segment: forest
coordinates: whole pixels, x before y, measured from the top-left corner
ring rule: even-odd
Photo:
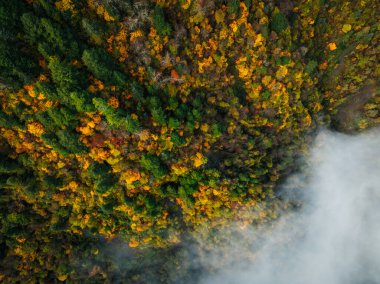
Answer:
[[[169,270],[177,269],[178,279],[189,277],[192,272],[181,266],[175,258],[183,253],[182,244],[196,234],[209,239],[220,227],[230,223],[253,227],[276,219],[281,210],[290,210],[293,206],[279,197],[277,186],[298,167],[297,161],[308,152],[308,144],[317,129],[324,127],[347,133],[356,133],[380,124],[380,64],[380,3],[375,0],[243,0],[0,0],[0,283],[168,283]],[[109,250],[120,246],[127,252],[116,258]]]

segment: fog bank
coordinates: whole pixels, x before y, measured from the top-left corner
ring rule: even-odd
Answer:
[[[317,136],[306,163],[307,165],[303,172],[288,179],[283,190],[289,197],[302,195],[304,204],[301,210],[285,215],[269,228],[241,232],[233,245],[228,244],[215,251],[204,256],[200,265],[215,270],[202,277],[201,283],[206,284],[248,283],[261,284],[380,284],[380,131],[378,129],[356,136],[350,136],[324,131]],[[224,266],[218,262],[228,259]]]

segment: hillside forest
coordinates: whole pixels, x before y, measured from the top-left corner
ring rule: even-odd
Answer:
[[[279,197],[277,188],[284,178],[297,169],[301,157],[307,153],[310,140],[317,129],[324,127],[347,133],[355,133],[380,124],[379,68],[380,48],[379,0],[348,1],[344,0],[230,0],[0,0],[0,283],[167,283],[168,270],[177,267],[178,278],[186,278],[191,273],[176,260],[184,241],[195,234],[210,238],[222,226],[232,223],[242,226],[255,226],[275,220],[281,210],[290,210],[293,206]],[[115,261],[105,247],[120,244],[128,252]]]

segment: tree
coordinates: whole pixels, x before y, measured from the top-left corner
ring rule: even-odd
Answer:
[[[280,33],[288,27],[288,21],[285,15],[282,13],[276,8],[272,15],[271,21],[270,24],[270,28],[276,32],[276,33]]]
[[[39,81],[35,84],[34,88],[34,92],[38,94],[44,94],[45,97],[50,100],[58,100],[59,98],[59,97],[53,84],[43,81]]]
[[[59,55],[71,59],[78,57],[80,53],[80,46],[73,36],[73,34],[69,28],[62,28],[59,24],[48,18],[39,18],[30,12],[22,15],[21,20],[23,24],[24,30],[30,42],[31,43],[38,46],[39,51],[47,60],[51,56]]]
[[[88,151],[84,144],[79,141],[79,133],[74,133],[70,131],[64,130],[58,130],[55,134],[51,133],[44,133],[41,137],[42,141],[53,148],[57,152],[64,156],[68,156],[70,154],[83,154]]]
[[[91,48],[93,49],[87,49],[83,51],[82,59],[87,68],[91,72],[99,79],[107,83],[113,85],[111,84],[117,85],[121,87],[125,86],[127,82],[127,77],[123,74],[119,72],[114,59],[108,53],[101,49]]]
[[[55,107],[49,108],[46,112],[47,114],[52,120],[55,124],[55,129],[66,128],[73,129],[77,126],[78,122],[75,112],[66,107],[63,106],[59,108]]]
[[[10,1],[4,0],[0,0],[0,21],[2,24],[0,28],[0,39],[8,41],[14,41],[16,36],[21,30],[19,23],[20,16],[26,9],[25,5],[22,1],[18,0]]]
[[[81,113],[82,112],[93,112],[96,110],[95,107],[92,102],[91,96],[88,92],[84,91],[74,91],[69,94],[70,100],[67,102],[69,102],[71,106],[75,107],[76,110]]]
[[[127,114],[120,110],[116,110],[107,103],[104,99],[100,98],[94,98],[93,103],[96,109],[102,113],[106,118],[108,123],[113,127],[120,128],[124,129],[131,133],[133,133],[139,130],[140,126],[140,125],[138,121],[139,120],[133,119],[131,115]]]
[[[39,18],[32,13],[33,12],[27,12],[29,13],[25,13],[21,16],[21,20],[23,27],[25,33],[30,42],[36,44],[40,41],[40,34],[43,32],[42,29]]]
[[[110,174],[101,178],[96,182],[95,187],[97,192],[101,194],[105,193],[117,187],[117,179],[114,175],[110,175]]]
[[[143,154],[142,158],[140,163],[143,168],[149,171],[157,178],[163,177],[167,172],[167,168],[162,164],[160,159],[156,155],[148,154]]]
[[[161,125],[165,125],[167,120],[165,113],[161,107],[156,107],[158,108],[152,108],[151,111],[152,116],[153,120],[157,122]]]
[[[181,123],[177,118],[171,117],[169,119],[168,126],[169,128],[174,129],[178,129],[180,127]]]
[[[57,57],[51,57],[49,60],[48,67],[51,72],[53,81],[58,85],[58,87],[67,92],[75,90],[79,90],[85,87],[86,79],[82,72],[77,69],[68,62],[66,61],[62,61]]]
[[[179,147],[180,146],[184,145],[186,142],[185,138],[184,137],[179,135],[178,132],[174,131],[175,132],[172,132],[171,136],[171,140],[174,144],[175,145]]]
[[[86,33],[94,42],[99,43],[101,42],[102,38],[104,38],[106,31],[105,27],[104,26],[101,21],[97,21],[94,19],[83,18],[81,24],[81,25],[83,29]]]
[[[10,128],[15,127],[21,127],[21,124],[16,116],[7,114],[1,110],[0,111],[0,127]]]
[[[88,169],[88,176],[94,179],[98,179],[105,175],[107,175],[111,170],[111,168],[109,164],[105,163],[94,162]]]
[[[9,42],[0,42],[0,82],[10,87],[15,89],[19,88],[23,85],[31,82],[34,77],[36,76],[38,69],[37,65],[17,46]]]
[[[61,130],[56,133],[60,143],[70,154],[82,154],[88,151],[87,147],[84,144],[79,141],[79,135],[78,133],[74,133],[70,131]]]
[[[1,160],[0,161],[0,174],[21,174],[25,172],[24,168],[20,165],[14,160],[1,156],[0,155]]]
[[[154,10],[153,19],[153,21],[154,25],[159,35],[160,34],[162,36],[170,35],[170,34],[172,30],[170,25],[167,21],[166,23],[164,12],[162,8],[158,5],[157,4]]]

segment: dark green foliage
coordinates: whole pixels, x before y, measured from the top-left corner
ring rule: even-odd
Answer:
[[[43,186],[48,189],[56,189],[64,185],[64,180],[62,178],[58,178],[53,176],[47,176],[43,178],[42,184]]]
[[[160,196],[167,197],[172,197],[176,196],[176,192],[177,192],[174,185],[172,184],[165,184],[160,187],[160,188],[156,189]]]
[[[79,57],[80,51],[80,47],[76,41],[73,37],[73,33],[66,29],[59,26],[59,25],[48,19],[42,18],[41,21],[41,25],[43,29],[43,35],[49,43],[55,47],[55,52],[60,51],[66,57],[72,58]]]
[[[178,118],[179,120],[183,120],[186,116],[189,111],[189,109],[186,104],[182,104],[177,108],[176,108],[174,112],[177,119]]]
[[[46,129],[52,131],[56,129],[58,127],[55,122],[49,115],[47,112],[40,112],[36,114],[36,117],[39,122],[41,122]]]
[[[51,20],[46,18],[42,18],[40,21],[41,26],[43,29],[44,34],[43,35],[47,40],[50,44],[52,44],[56,45],[61,52],[65,51],[65,37],[64,33],[60,27],[52,21]]]
[[[194,193],[198,190],[198,183],[202,178],[202,176],[200,172],[196,171],[192,171],[180,179],[180,190],[182,187],[182,193],[183,191],[186,195],[190,195]]]
[[[310,60],[306,66],[305,70],[310,74],[312,74],[318,65],[318,62],[314,60],[311,60],[311,62]]]
[[[7,216],[7,221],[11,222],[12,223],[23,225],[25,225],[29,222],[28,221],[25,215],[16,213],[12,213]]]
[[[144,88],[136,82],[134,80],[131,85],[131,89],[132,95],[135,100],[143,100],[144,98]]]
[[[228,1],[228,12],[233,15],[238,15],[240,12],[240,1],[238,0],[230,0],[232,1]]]
[[[50,146],[54,150],[61,154],[61,155],[66,156],[70,153],[61,145],[60,144],[58,139],[54,134],[50,133],[45,133],[41,136],[41,140],[46,144]]]
[[[46,112],[46,113],[55,125],[53,128],[59,129],[60,128],[68,128],[73,129],[77,126],[78,122],[74,112],[69,109],[65,107],[61,107],[59,108],[49,108]]]
[[[112,84],[117,85],[121,87],[125,86],[127,82],[126,76],[118,71],[116,65],[115,61],[108,53],[101,49],[97,49],[93,48],[94,49],[87,49],[83,52],[82,59],[87,68],[91,72],[99,79],[103,81],[108,84]]]
[[[166,117],[165,113],[162,109],[161,107],[157,107],[159,108],[155,108],[151,109],[151,111],[152,117],[154,121],[159,123],[161,125],[165,125],[166,123]]]
[[[56,134],[50,133],[46,133],[41,136],[42,141],[53,148],[56,151],[64,156],[71,154],[81,154],[87,152],[87,148],[79,141],[79,134],[70,131],[60,130]]]
[[[252,4],[252,0],[244,0],[244,2],[248,10],[250,9]]]
[[[30,83],[34,76],[36,75],[38,68],[35,63],[27,53],[24,43],[19,39],[19,33],[23,30],[20,29],[19,18],[21,14],[25,11],[25,6],[23,2],[18,0],[12,1],[0,1],[0,83],[15,89],[20,87],[24,84]]]
[[[163,177],[167,172],[167,171],[166,167],[162,164],[161,160],[155,155],[147,154],[143,154],[142,158],[141,156],[141,161],[140,163],[143,168],[148,171],[149,171],[157,178]]]
[[[55,8],[54,10],[54,5],[51,1],[47,0],[38,0],[38,1],[41,6],[45,11],[47,14],[48,15],[52,17],[53,19],[58,20],[59,18],[59,13]]]
[[[67,230],[68,225],[67,220],[69,218],[60,218],[54,223],[52,223],[49,229],[50,232],[63,232],[66,228]],[[62,266],[67,266],[65,265],[59,265]]]
[[[30,119],[30,114],[28,112],[28,107],[25,103],[21,102],[19,102],[15,107],[13,110],[14,115],[18,117],[19,119],[19,121],[26,121],[29,117]]]
[[[200,110],[195,108],[193,109],[192,110],[192,114],[195,121],[200,121],[202,116],[202,114]]]
[[[166,121],[167,121],[166,115],[162,107],[162,104],[158,96],[152,96],[148,98],[149,108],[151,112],[153,120],[161,125],[166,125]]]
[[[111,107],[104,99],[100,98],[93,98],[93,103],[96,109],[100,112],[106,117],[107,121],[110,125],[110,126],[117,127],[121,127],[122,123],[122,118],[121,113]]]
[[[176,118],[170,117],[168,123],[168,127],[173,129],[177,129],[179,128],[181,124],[179,120]]]
[[[113,175],[106,175],[97,181],[95,185],[95,188],[97,192],[102,194],[107,192],[117,187],[117,180],[115,176]]]
[[[195,123],[193,118],[191,117],[189,118],[188,119],[186,123],[186,129],[190,131],[193,131],[195,128]]]
[[[28,156],[28,155],[24,153],[24,154],[19,155],[18,157],[18,161],[20,164],[21,165],[26,168],[31,168],[35,165],[35,161]]]
[[[149,106],[151,109],[158,108],[162,107],[162,105],[161,101],[159,97],[153,94],[151,94],[151,96],[147,99]]]
[[[268,90],[265,90],[262,95],[264,99],[266,99],[270,98],[271,94]]]
[[[53,85],[47,82],[42,81],[38,81],[40,82],[37,82],[34,88],[34,91],[38,94],[42,93],[47,99],[52,100],[58,100],[59,98],[59,97]]]
[[[100,98],[94,98],[93,101],[95,108],[105,116],[110,126],[117,127],[121,127],[122,123],[122,118],[121,114],[110,106],[104,99]]]
[[[270,24],[270,28],[277,33],[280,33],[287,28],[289,24],[288,23],[286,16],[280,12],[275,12],[272,16]]]
[[[101,177],[106,175],[110,172],[111,168],[108,164],[104,163],[101,163],[95,162],[89,167],[88,172],[89,177],[93,178],[94,179],[98,179]]]
[[[158,34],[162,36],[170,35],[172,29],[169,23],[167,22],[166,21],[163,9],[159,6],[157,4],[154,10],[153,19],[153,21],[154,25],[157,30]]]
[[[113,210],[113,208],[114,208],[116,204],[116,200],[114,199],[108,199],[106,203],[102,206],[100,208],[102,212],[106,214],[110,214]]]
[[[0,0],[0,23],[3,23],[0,27],[0,40],[14,40],[16,34],[20,31],[19,18],[23,11],[25,11],[25,4],[20,0],[6,1],[8,0]]]
[[[173,97],[169,97],[168,102],[169,108],[170,110],[174,110],[178,107],[179,103],[177,99],[178,98]]]
[[[42,31],[42,26],[41,26],[39,18],[32,13],[33,12],[27,12],[29,13],[24,13],[21,17],[21,22],[23,26],[26,35],[30,42],[35,43],[37,43],[40,35]]]
[[[8,188],[20,189],[27,190],[32,188],[35,184],[35,182],[32,177],[25,175],[15,175],[10,177],[9,177],[6,182]]]
[[[63,28],[58,24],[52,20],[47,18],[39,18],[32,13],[26,13],[22,15],[21,20],[26,34],[30,42],[37,45],[40,53],[48,60],[50,56],[59,55],[64,56],[71,59],[79,56],[80,52],[80,48],[77,42],[73,37],[73,35],[69,29]]]
[[[93,103],[97,110],[106,116],[110,116],[114,115],[115,111],[104,99],[100,98],[93,98]]]
[[[223,130],[221,124],[217,123],[213,123],[215,124],[212,124],[211,128],[212,134],[214,138],[218,138],[222,136],[223,134]]]
[[[70,154],[79,154],[87,152],[87,148],[79,141],[79,134],[68,131],[61,130],[57,132],[57,136],[59,139],[61,145],[65,147]]]
[[[110,126],[127,130],[128,132],[133,133],[139,130],[140,126],[138,120],[133,119],[129,114],[124,113],[120,110],[116,110],[111,107],[104,99],[100,98],[94,98],[93,101],[95,108],[103,114],[104,114]]]
[[[138,120],[134,119],[129,115],[125,115],[122,121],[123,124],[122,124],[128,132],[133,133],[137,132],[140,129],[140,125]]]
[[[83,18],[81,22],[81,25],[83,29],[90,38],[97,39],[101,39],[101,38],[106,32],[106,28],[105,28],[103,23],[94,19]]]
[[[37,74],[38,68],[34,62],[23,52],[21,51],[19,47],[8,42],[0,42],[0,83],[2,83],[13,88],[18,88],[25,84],[30,83],[34,76]]]
[[[148,210],[155,209],[157,207],[157,203],[156,199],[152,196],[151,197],[150,195],[145,198],[145,203],[146,207]]]
[[[54,46],[49,44],[45,42],[41,42],[43,43],[38,43],[38,45],[37,49],[40,54],[45,58],[48,59],[53,56],[57,53],[55,49],[54,50]]]
[[[21,124],[16,116],[7,114],[1,110],[0,111],[0,127],[10,128],[15,127],[21,127]]]
[[[24,173],[24,168],[17,163],[17,161],[6,158],[7,157],[0,156],[0,174],[20,174]]]
[[[89,92],[83,91],[74,91],[76,92],[71,92],[69,95],[69,102],[71,106],[75,107],[75,109],[79,112],[93,112],[95,111],[95,107],[92,102],[92,97]]]
[[[176,146],[181,146],[185,144],[186,142],[186,141],[184,137],[179,135],[178,132],[173,132],[171,135],[171,140],[174,144]]]
[[[48,68],[50,69],[53,81],[57,84],[59,88],[60,88],[66,92],[72,90],[78,89],[82,89],[86,84],[86,79],[80,71],[76,69],[76,68],[66,61],[62,61],[56,57],[52,57],[49,61]]]
[[[181,186],[178,189],[178,196],[183,199],[186,203],[190,204],[194,204],[194,200],[195,201],[193,196],[187,192],[185,187]]]

